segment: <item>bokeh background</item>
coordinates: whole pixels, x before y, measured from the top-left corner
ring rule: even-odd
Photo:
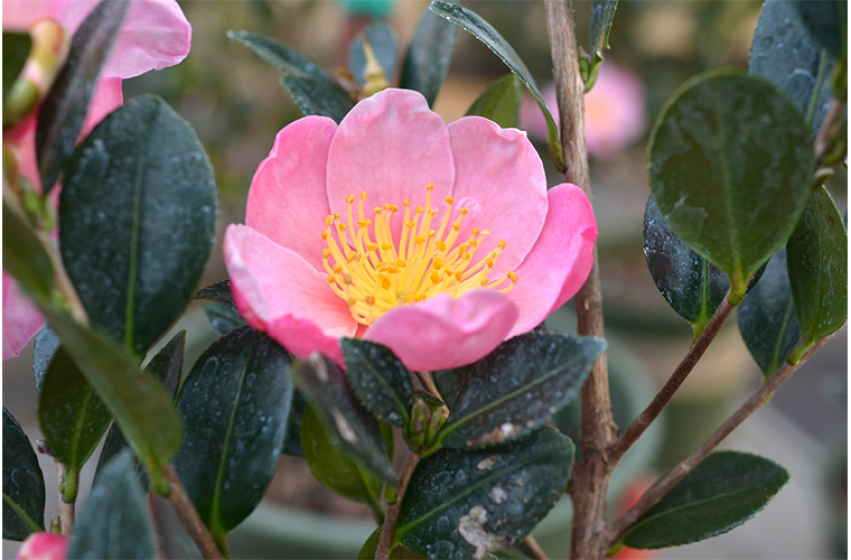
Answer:
[[[600,82],[587,100],[589,129],[612,135],[591,156],[593,201],[600,229],[599,244],[607,334],[623,375],[637,380],[650,395],[662,384],[691,344],[691,327],[670,310],[648,275],[642,248],[643,213],[649,190],[645,169],[647,136],[656,116],[667,98],[689,78],[705,70],[722,66],[746,68],[749,48],[761,6],[760,1],[621,1],[614,22]],[[428,2],[417,0],[286,0],[196,0],[179,2],[193,27],[193,50],[181,65],[124,82],[125,99],[147,92],[161,95],[194,126],[214,165],[219,186],[220,212],[217,242],[204,285],[227,278],[220,249],[225,225],[243,221],[246,196],[255,168],[268,153],[278,130],[302,115],[279,82],[279,72],[225,34],[229,29],[256,32],[298,48],[331,73],[345,65],[348,45],[362,27],[374,19],[384,20],[395,33],[400,61]],[[835,558],[846,557],[847,337],[846,328],[783,387],[768,406],[749,420],[724,446],[771,457],[791,471],[792,481],[759,516],[733,532],[698,544],[652,553],[657,558]],[[665,471],[686,455],[761,383],[761,376],[737,332],[736,321],[732,319],[672,403],[645,458],[628,479]],[[490,22],[514,46],[545,93],[553,78],[543,2],[530,0],[462,1]],[[449,74],[433,108],[449,123],[461,117],[485,85],[509,73],[499,59],[472,37],[460,30]],[[275,501],[351,519],[368,514],[365,508],[335,497],[312,481],[303,460],[285,457],[269,491],[269,502],[249,520],[258,526],[268,522]],[[3,367],[3,402],[33,439],[38,437],[30,346]],[[189,365],[215,337],[196,301],[175,329],[189,328]],[[575,1],[578,41],[587,51],[590,1]],[[248,537],[234,536],[234,556],[273,554],[242,542],[263,538],[247,532]],[[847,175],[841,170],[828,186],[845,214]],[[524,108],[522,123],[533,141],[541,117],[534,106]],[[540,149],[552,185],[561,182],[542,143]],[[571,316],[567,309],[552,321],[555,327],[570,328]],[[287,522],[298,523],[315,518],[297,513]],[[4,541],[4,557],[13,555],[14,544]],[[44,462],[49,484],[53,468]]]

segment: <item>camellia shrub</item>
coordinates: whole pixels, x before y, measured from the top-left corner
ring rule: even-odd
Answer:
[[[846,3],[766,0],[755,31],[748,72],[720,68],[695,77],[673,92],[653,125],[648,153],[649,195],[643,224],[648,271],[668,304],[693,327],[694,342],[665,385],[634,421],[616,435],[609,392],[599,271],[586,149],[583,96],[596,85],[634,82],[610,73],[602,57],[618,1],[593,0],[589,46],[578,48],[570,0],[545,0],[558,111],[551,111],[521,58],[491,25],[469,8],[439,0],[430,3],[396,73],[396,45],[386,25],[370,23],[351,44],[347,72],[332,76],[295,49],[246,30],[228,34],[269,63],[305,116],[280,130],[249,188],[244,223],[227,225],[223,247],[228,279],[197,290],[212,248],[218,208],[214,170],[193,129],[160,98],[145,95],[124,101],[120,80],[178,63],[189,51],[191,28],[174,0],[5,2],[3,5],[3,359],[18,355],[32,337],[41,432],[37,450],[56,459],[61,514],[45,520],[45,479],[29,437],[3,408],[3,537],[23,542],[18,558],[153,558],[160,540],[145,511],[148,493],[167,497],[197,550],[205,559],[228,556],[227,536],[258,506],[282,453],[302,456],[323,486],[372,508],[378,522],[360,557],[544,558],[530,532],[566,493],[572,501],[571,558],[602,558],[623,548],[652,549],[695,542],[729,531],[758,513],[788,481],[788,472],[771,460],[740,451],[712,451],[847,321],[847,227],[824,183],[846,159]],[[611,471],[669,402],[736,307],[741,335],[765,377],[759,389],[692,454],[609,518],[606,497]],[[488,46],[510,72],[480,93],[465,117],[447,124],[431,108],[451,62],[458,26]],[[186,332],[161,340],[193,298],[211,301],[209,315],[220,336],[183,375]],[[563,176],[562,184],[548,184],[542,160],[518,125],[524,89],[536,99],[552,162]],[[571,299],[576,306],[578,336],[548,331],[542,322]],[[581,400],[581,430],[577,443],[556,428],[552,416],[576,399]],[[81,470],[105,436],[90,497],[76,510]],[[622,133],[609,125],[587,141],[607,156]],[[639,118],[626,133],[630,140],[643,125]],[[405,455],[402,469],[393,469],[393,455]],[[394,434],[408,449],[394,451]]]

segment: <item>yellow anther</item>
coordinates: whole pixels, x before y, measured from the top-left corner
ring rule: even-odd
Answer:
[[[353,262],[356,258],[358,254],[357,252],[353,251],[352,251],[347,254],[346,258],[349,263]]]
[[[481,232],[482,235],[487,235],[491,233],[490,230],[486,229]]]
[[[323,259],[328,259],[331,255],[331,250],[327,248],[323,250]]]
[[[437,271],[432,271],[430,275],[430,278],[433,284],[439,284],[441,280],[439,275]]]
[[[461,244],[458,249],[460,254],[462,255],[467,252],[468,247],[467,244]]]
[[[339,231],[342,232],[346,230],[346,224],[344,223],[339,223],[338,226]]]
[[[407,207],[410,206],[411,203],[409,199],[404,199],[403,201],[403,205]]]
[[[357,301],[355,298],[349,298],[347,301],[348,305],[351,307],[355,305],[356,305]]]
[[[379,207],[377,205],[374,209],[374,213],[377,215],[381,215],[382,213],[382,209]]]
[[[375,297],[372,295],[368,295],[365,299],[365,303],[370,306],[373,306],[375,302]]]
[[[456,232],[460,230],[460,225],[458,224],[453,224],[453,228]]]
[[[434,230],[429,230],[427,234],[428,239],[429,238],[433,238],[436,234],[436,231]]]
[[[388,250],[392,249],[393,246],[390,243],[386,242],[382,242],[381,246],[382,250],[388,251]]]
[[[460,212],[462,216],[463,216],[467,215],[468,211],[466,208],[461,208]]]
[[[449,196],[445,198],[445,202],[450,205],[454,202],[454,198],[450,196]]]
[[[333,217],[330,215],[328,215],[325,220],[325,224],[328,226],[332,225],[333,223]]]
[[[329,275],[326,280],[330,284],[334,284],[336,281],[336,277],[333,275]]]
[[[351,194],[349,195],[347,195],[345,199],[348,205],[349,204],[353,204],[355,200],[355,195]]]
[[[506,276],[510,279],[512,283],[516,283],[518,281],[518,277],[517,274],[511,271],[506,271]]]
[[[435,210],[430,208],[427,212],[427,214],[433,217],[436,216],[436,212]]]
[[[389,289],[390,288],[392,284],[390,280],[390,279],[385,277],[385,278],[382,279],[382,288],[387,289]]]
[[[322,230],[321,233],[321,237],[323,240],[327,240],[327,230]]]
[[[471,247],[476,248],[478,247],[478,240],[474,238],[472,239],[470,239],[469,242],[468,242]]]
[[[444,265],[445,264],[443,260],[439,257],[435,257],[432,262],[432,267],[433,265],[434,270],[440,270]]]
[[[506,244],[504,240],[500,240],[498,244],[499,248],[504,250],[506,246]]]
[[[493,268],[495,264],[493,260],[489,258],[486,261],[486,265],[488,269],[493,269]]]
[[[339,213],[334,213],[333,216],[335,220],[339,220],[341,218],[341,214]]]
[[[488,285],[489,281],[490,280],[486,277],[485,277],[480,281],[480,285],[481,287],[485,287]]]
[[[462,279],[463,275],[461,271],[457,271],[456,273],[455,271],[455,277],[458,282],[460,282]]]
[[[357,223],[360,228],[364,228],[368,227],[372,225],[372,221],[368,219],[364,219],[366,220],[358,220]]]
[[[474,227],[472,230],[472,234],[475,236],[477,236],[481,233],[479,229]]]
[[[419,214],[423,212],[423,207],[421,206],[417,206],[415,210],[416,213]]]
[[[427,191],[433,191],[434,189],[434,184],[432,183],[428,183],[427,188],[426,186]]]
[[[468,261],[471,260],[471,255],[470,253],[466,253],[462,255],[461,254],[461,258]]]
[[[378,244],[374,243],[367,243],[366,246],[367,250],[372,251],[376,251],[378,248]]]
[[[342,273],[343,269],[343,267],[341,264],[337,264],[333,269],[334,272],[338,274]]]
[[[344,282],[349,285],[353,284],[353,279],[351,275],[347,274],[345,274],[344,277]]]
[[[415,242],[419,245],[423,245],[426,241],[426,237],[422,236],[418,236],[415,238]]]
[[[416,224],[412,221],[407,221],[409,222],[405,222],[405,226],[406,226],[411,229],[413,229],[414,228]]]
[[[367,193],[365,192],[361,192],[359,196],[361,200],[366,200],[368,197]]]
[[[390,207],[390,211],[394,213],[398,211],[398,207],[394,205],[390,204],[391,205],[387,205]]]

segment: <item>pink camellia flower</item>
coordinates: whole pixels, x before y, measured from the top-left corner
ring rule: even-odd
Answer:
[[[585,108],[586,146],[590,154],[601,159],[608,159],[622,148],[637,140],[645,132],[647,125],[645,106],[644,86],[639,77],[630,70],[606,61],[601,64],[596,82],[592,89],[584,98]],[[528,131],[532,137],[542,141],[547,141],[546,123],[537,104],[531,96],[527,94],[521,108],[521,128]],[[558,124],[559,120],[555,86],[550,85],[543,89],[542,95]]]
[[[424,371],[457,367],[484,357],[505,339],[531,330],[578,291],[590,271],[597,228],[589,201],[577,186],[562,183],[547,192],[543,164],[522,131],[500,128],[482,117],[465,117],[447,126],[418,92],[390,88],[358,103],[338,126],[332,119],[314,116],[303,118],[280,130],[269,156],[260,164],[248,193],[246,224],[228,226],[223,251],[237,308],[252,327],[265,331],[300,358],[317,350],[341,362],[339,337],[360,337],[389,346],[410,369]]]
[[[122,80],[179,63],[189,53],[191,40],[191,27],[175,0],[134,0],[117,35],[111,52],[101,71],[83,126],[81,137],[85,137],[104,117],[123,104]],[[51,18],[63,26],[70,38],[99,0],[3,0],[3,30],[26,31],[45,18]],[[30,301],[25,298],[12,278],[3,272],[3,360],[15,357],[44,324],[44,320]],[[41,184],[36,162],[35,146],[36,117],[34,113],[9,130],[4,130],[3,145],[15,154],[20,173],[40,191]]]
[[[65,560],[69,544],[69,540],[67,536],[56,533],[48,532],[38,532],[30,535],[24,540],[17,552],[16,560]]]

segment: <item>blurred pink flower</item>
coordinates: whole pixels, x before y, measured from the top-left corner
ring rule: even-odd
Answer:
[[[596,82],[591,91],[585,95],[585,111],[586,143],[588,151],[592,156],[602,159],[609,158],[621,149],[641,137],[647,126],[643,83],[637,75],[630,70],[616,65],[608,60],[601,64]],[[531,137],[546,142],[547,138],[546,123],[538,105],[530,95],[525,95],[521,110],[521,128],[527,131]],[[551,84],[543,89],[542,94],[557,123],[559,122],[555,86]]]
[[[24,540],[17,552],[16,560],[64,560],[67,554],[69,543],[69,537],[57,533],[45,532],[38,532],[30,535]]]
[[[81,137],[85,137],[105,116],[123,104],[122,79],[134,77],[151,70],[157,70],[179,63],[190,52],[191,28],[176,0],[133,0],[108,58],[100,74],[83,126]],[[52,18],[60,23],[71,36],[100,0],[3,0],[3,30],[25,31],[42,18]],[[29,300],[21,301],[22,293],[12,279],[4,272],[3,277],[3,360],[17,356],[29,340],[40,328],[44,321]],[[38,191],[42,188],[36,162],[35,147],[36,116],[35,112],[10,130],[4,130],[3,145],[15,153],[21,175],[31,182]]]
[[[361,337],[389,346],[411,370],[432,370],[458,367],[484,357],[505,339],[531,330],[578,291],[590,271],[597,226],[588,200],[579,188],[565,183],[547,191],[542,162],[522,131],[504,130],[485,118],[467,117],[446,125],[418,92],[390,88],[358,103],[339,125],[330,119],[311,115],[280,130],[270,154],[258,167],[248,195],[245,225],[229,225],[225,236],[224,254],[237,307],[250,326],[265,331],[300,358],[318,350],[341,362],[338,337]]]

